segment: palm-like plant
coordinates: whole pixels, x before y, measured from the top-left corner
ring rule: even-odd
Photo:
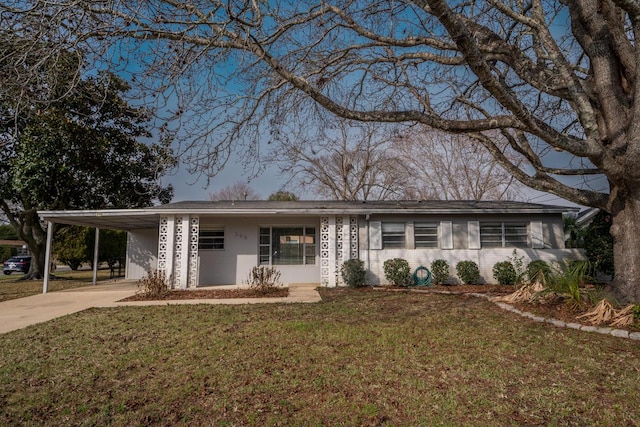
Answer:
[[[563,218],[563,226],[565,238],[565,247],[570,248],[580,248],[584,246],[584,230],[578,226],[577,216],[573,215],[565,215]]]

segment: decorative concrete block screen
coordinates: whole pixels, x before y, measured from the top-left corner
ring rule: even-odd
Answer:
[[[160,218],[158,256],[158,270],[164,272],[166,277],[170,278],[173,288],[196,288],[198,279],[198,250],[199,218],[186,216],[167,216]]]
[[[357,217],[341,216],[323,216],[320,222],[320,250],[321,286],[336,286],[342,282],[340,274],[340,268],[343,262],[349,259],[358,258],[358,222]]]

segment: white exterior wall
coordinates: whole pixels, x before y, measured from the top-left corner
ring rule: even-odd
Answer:
[[[460,250],[424,249],[393,249],[370,251],[369,256],[370,263],[367,281],[371,285],[388,284],[383,271],[383,264],[385,260],[395,258],[402,258],[407,260],[413,272],[419,266],[430,268],[432,262],[437,259],[443,259],[448,262],[450,269],[450,280],[446,283],[460,283],[456,275],[455,267],[458,262],[465,260],[475,261],[478,265],[483,283],[497,283],[493,276],[493,267],[497,262],[509,260],[513,257],[513,248],[496,248],[475,250],[465,249]],[[525,267],[531,260],[540,259],[549,262],[559,262],[565,259],[581,259],[585,257],[580,249],[543,249],[517,248],[517,257],[523,257]],[[366,251],[361,251],[361,256],[365,263],[366,269]]]
[[[126,266],[126,279],[140,279],[145,276],[148,272],[157,268],[158,229],[147,229],[145,230],[137,230],[128,232],[127,243]]]
[[[542,259],[548,261],[559,261],[565,258],[581,258],[581,250],[564,249],[561,215],[541,215],[534,217],[513,215],[471,216],[402,216],[398,215],[372,216],[368,218],[342,216],[338,222],[337,216],[326,216],[326,250],[321,247],[323,234],[320,217],[257,217],[213,218],[199,217],[199,227],[205,229],[209,226],[223,226],[225,234],[225,250],[197,250],[197,242],[189,242],[197,252],[197,264],[191,260],[192,248],[180,247],[182,254],[180,258],[185,261],[180,270],[189,270],[189,287],[193,286],[191,276],[198,278],[198,286],[238,284],[246,283],[251,268],[258,265],[259,241],[259,228],[271,226],[307,226],[316,228],[316,263],[312,265],[277,265],[283,284],[298,283],[313,283],[334,286],[339,283],[339,269],[343,260],[357,256],[364,261],[368,273],[367,282],[371,284],[385,284],[383,261],[393,258],[405,258],[413,270],[421,265],[430,268],[431,262],[437,259],[445,259],[450,265],[450,282],[456,282],[455,265],[461,260],[472,260],[478,264],[482,278],[488,283],[493,283],[492,268],[496,262],[506,260],[513,256],[513,248],[469,249],[468,226],[473,221],[517,220],[542,221],[543,249],[517,248],[517,255],[525,257],[525,263],[533,259]],[[130,232],[128,236],[126,277],[130,279],[141,279],[148,271],[158,268],[159,229],[147,229]],[[407,249],[381,249],[381,242],[374,239],[381,237],[369,233],[371,224],[379,224],[383,221],[407,222]],[[439,222],[441,226],[441,247],[436,249],[413,249],[413,228],[410,224],[415,221]],[[198,224],[188,220],[189,215],[184,215],[183,239],[188,236],[184,229],[191,227],[191,234],[197,233]],[[167,248],[174,248],[173,220],[167,232]],[[168,256],[165,264],[174,262],[174,256]],[[321,279],[321,263],[326,271]],[[326,259],[320,259],[323,251],[327,252]],[[339,223],[344,224],[338,234]]]
[[[384,275],[383,262],[393,258],[402,258],[407,260],[413,272],[419,266],[430,268],[432,262],[437,259],[443,259],[448,262],[450,269],[450,278],[448,283],[459,283],[455,270],[456,263],[465,260],[473,261],[478,265],[483,283],[497,283],[493,277],[493,266],[500,261],[505,261],[513,257],[513,248],[468,248],[476,246],[469,242],[469,222],[473,228],[477,222],[492,221],[542,221],[543,249],[526,248],[517,248],[517,256],[522,258],[525,265],[532,260],[539,259],[550,262],[584,258],[583,251],[576,249],[564,249],[561,215],[539,215],[535,217],[520,215],[486,215],[484,216],[431,216],[427,217],[393,216],[371,217],[368,222],[362,217],[360,221],[360,259],[364,261],[367,271],[367,283],[374,285],[389,284]],[[440,222],[440,248],[423,248],[413,249],[413,236],[408,235],[414,230],[410,225],[413,221]],[[386,221],[407,223],[406,232],[407,248],[382,248],[379,224]],[[448,236],[443,240],[442,230],[448,231],[449,226],[453,233],[451,243]],[[368,228],[372,223],[373,233]],[[452,224],[443,226],[443,222]]]
[[[584,255],[583,251],[579,249],[543,249],[517,248],[516,254],[517,258],[523,257],[525,267],[531,260],[543,260],[550,263],[557,262],[561,262],[566,259],[583,259]],[[497,262],[509,260],[513,259],[513,248],[495,248],[491,249],[483,249],[479,251],[479,259],[478,263],[481,275],[486,283],[498,283],[493,277],[493,267]]]
[[[209,226],[224,226],[224,250],[199,250],[199,286],[240,284],[245,283],[252,268],[258,265],[259,235],[259,228],[271,226],[302,226],[315,227],[316,233],[316,263],[312,265],[278,265],[274,266],[281,274],[281,282],[286,285],[292,283],[320,283],[319,234],[320,223],[318,218],[294,217],[266,219],[256,218],[236,218],[212,219],[200,217],[200,228],[205,229]]]

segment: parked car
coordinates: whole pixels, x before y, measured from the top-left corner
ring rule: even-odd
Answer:
[[[5,261],[3,265],[3,272],[5,275],[9,275],[13,272],[27,273],[29,271],[31,262],[31,256],[14,256]]]

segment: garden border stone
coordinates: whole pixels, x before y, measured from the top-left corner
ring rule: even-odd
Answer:
[[[512,312],[522,317],[528,318],[539,323],[546,323],[558,327],[568,328],[588,332],[594,332],[619,338],[632,339],[630,340],[640,341],[640,332],[631,332],[620,329],[615,329],[608,327],[602,327],[587,325],[576,323],[568,323],[558,319],[541,317],[529,312],[523,312],[512,305],[502,302],[492,301],[489,295],[477,293],[467,293],[451,291],[424,290],[408,289],[404,290],[400,289],[387,289],[374,286],[373,288],[377,290],[390,291],[404,291],[420,293],[432,293],[448,295],[465,295],[482,298],[494,303],[500,308],[507,311]]]

